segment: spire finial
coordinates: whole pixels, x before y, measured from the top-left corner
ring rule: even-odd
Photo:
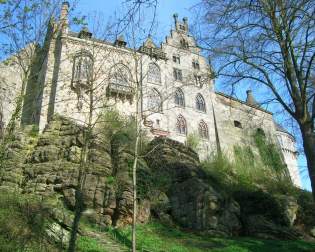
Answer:
[[[178,14],[176,13],[174,13],[173,16],[175,23],[176,24],[178,20]]]

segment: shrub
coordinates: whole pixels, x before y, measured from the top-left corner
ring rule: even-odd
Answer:
[[[307,191],[301,190],[300,191],[298,197],[298,201],[299,207],[297,215],[296,223],[303,226],[307,231],[315,226],[315,203],[312,196],[312,193]]]
[[[238,190],[240,191],[235,191],[233,195],[236,200],[241,206],[241,213],[245,218],[249,215],[261,215],[272,221],[281,225],[286,225],[287,223],[286,219],[285,212],[280,203],[275,197],[268,193],[264,192],[260,190],[253,191],[243,190]]]
[[[187,135],[186,144],[188,148],[189,146],[192,150],[197,151],[198,149],[199,144],[200,140],[198,134],[196,133],[192,133]]]
[[[27,251],[31,248],[36,248],[36,251],[43,251],[45,246],[45,236],[44,238],[46,224],[45,213],[40,202],[36,199],[31,197],[13,193],[1,192],[0,197],[0,251]]]
[[[260,189],[267,191],[274,194],[283,194],[296,195],[296,190],[291,181],[289,176],[286,176],[282,161],[279,153],[266,143],[266,140],[260,139],[260,149],[259,153],[266,153],[262,155],[267,155],[267,149],[269,148],[276,153],[271,158],[266,166],[267,158],[261,158],[253,152],[251,146],[234,146],[234,159],[229,159],[227,153],[221,153],[221,155],[215,154],[208,157],[202,164],[204,170],[210,179],[210,182],[220,186],[227,192],[232,193],[234,191],[243,190],[254,191]],[[274,165],[278,167],[274,169]]]
[[[260,132],[261,131],[256,131],[256,132],[253,137],[254,139],[255,144],[259,152],[260,156],[261,159],[264,165],[272,169],[280,175],[282,172],[282,175],[286,174],[286,167],[283,161],[280,153],[279,150],[276,145],[269,141],[268,140],[265,135]]]

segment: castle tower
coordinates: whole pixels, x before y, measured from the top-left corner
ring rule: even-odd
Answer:
[[[298,163],[297,159],[298,157],[298,153],[296,149],[296,142],[294,136],[293,136],[285,129],[280,125],[276,123],[276,135],[281,148],[285,163],[287,166],[291,178],[294,185],[298,187],[301,187],[301,181],[298,167]]]

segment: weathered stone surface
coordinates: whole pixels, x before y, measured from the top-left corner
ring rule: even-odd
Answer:
[[[147,159],[150,168],[154,169],[154,173],[158,176],[160,171],[161,176],[169,177],[168,185],[164,184],[163,187],[167,196],[162,197],[161,200],[157,200],[153,206],[158,216],[167,216],[165,212],[169,212],[174,220],[183,227],[201,231],[206,231],[213,233],[229,235],[236,234],[241,230],[240,215],[240,210],[238,204],[234,201],[225,197],[210,185],[206,183],[204,179],[205,175],[199,165],[198,156],[190,149],[171,140],[161,138],[153,141],[149,146],[153,149]]]
[[[65,205],[68,210],[73,210],[75,206],[75,191],[78,184],[78,178],[80,166],[80,159],[83,141],[82,131],[83,129],[67,119],[58,116],[54,116],[52,120],[47,126],[45,130],[33,144],[31,153],[27,142],[23,142],[28,137],[21,137],[20,140],[13,143],[9,146],[7,153],[7,171],[0,181],[0,188],[4,190],[6,188],[23,192],[42,196],[47,199],[50,197],[57,198],[60,205]],[[104,146],[98,142],[94,142],[88,157],[88,165],[83,168],[84,184],[83,183],[84,214],[93,222],[103,226],[115,224],[122,225],[130,224],[132,221],[132,187],[128,163],[134,157],[122,149],[118,151],[116,156],[112,157],[109,153],[109,146]],[[52,225],[50,232],[52,236],[57,237],[59,232],[59,224],[69,227],[71,227],[71,218],[65,219],[54,211],[50,215],[58,225],[56,226]],[[150,206],[149,202],[140,203],[139,210],[140,216],[139,221],[143,222],[147,221],[150,215]],[[116,177],[111,180],[107,179],[113,174],[112,159],[116,161]],[[29,152],[29,155],[24,155],[24,153]]]
[[[239,220],[240,212],[239,206],[235,201],[224,198],[221,194],[216,191],[210,186],[206,184],[200,179],[196,177],[194,177],[181,183],[172,186],[170,193],[171,211],[173,218],[184,227],[196,230],[205,231],[209,230],[216,231],[227,234],[227,235],[236,234],[241,230],[241,224]]]
[[[241,206],[241,217],[243,225],[243,231],[246,235],[259,237],[269,239],[295,239],[302,235],[291,226],[296,217],[296,201],[290,197],[278,196],[276,197],[265,192],[261,191],[241,191],[234,195],[234,196]]]
[[[246,235],[251,236],[253,236],[265,239],[293,239],[291,240],[297,239],[302,235],[298,232],[285,226],[276,225],[275,223],[269,220],[265,217],[261,215],[251,215],[246,218]]]
[[[83,167],[79,164],[82,149],[83,139],[82,128],[63,118],[55,116],[36,143],[33,138],[31,145],[27,138],[22,137],[9,147],[6,163],[5,172],[0,181],[0,190],[7,190],[14,189],[26,193],[34,194],[53,202],[54,207],[49,210],[51,217],[56,224],[52,225],[49,232],[51,236],[57,238],[71,228],[72,216],[67,213],[75,208],[75,191],[78,185],[78,179],[80,168],[83,173],[84,182],[82,191],[84,202],[83,213],[89,220],[102,226],[114,225],[121,226],[132,223],[133,205],[133,190],[130,172],[133,160],[133,155],[127,151],[123,143],[113,151],[108,145],[110,141],[102,144],[94,140],[91,150],[88,156],[88,165]],[[207,176],[201,168],[198,156],[194,151],[175,141],[163,138],[159,138],[152,141],[149,145],[148,153],[145,157],[146,165],[141,159],[141,167],[138,171],[139,178],[138,209],[137,221],[143,223],[147,222],[152,214],[166,224],[171,226],[177,225],[212,235],[240,235],[244,234],[266,238],[277,238],[294,239],[300,235],[290,227],[296,222],[305,223],[313,213],[304,216],[300,212],[301,206],[297,214],[298,205],[294,198],[283,196],[275,198],[265,193],[259,192],[241,192],[233,198],[223,193],[207,179]],[[311,227],[307,227],[307,232],[313,233]],[[303,211],[309,208],[306,203]]]

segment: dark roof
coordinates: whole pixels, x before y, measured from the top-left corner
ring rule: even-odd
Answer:
[[[273,113],[260,107],[259,105],[250,104],[246,102],[236,98],[228,95],[224,93],[216,91],[215,93],[224,97],[240,103],[248,106],[253,108],[264,112],[272,115]]]

